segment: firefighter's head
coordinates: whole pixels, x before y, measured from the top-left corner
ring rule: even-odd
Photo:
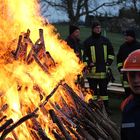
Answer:
[[[69,35],[70,35],[74,38],[75,38],[79,39],[80,35],[80,28],[78,26],[74,25],[70,25],[69,28]]]
[[[126,43],[130,43],[134,41],[136,39],[135,32],[134,30],[130,29],[126,30],[124,33],[125,41]]]
[[[101,34],[101,25],[99,21],[94,21],[92,24],[92,33],[97,34]]]
[[[123,68],[121,71],[124,72],[126,72],[128,80],[130,87],[135,94],[140,94],[140,49],[139,49],[137,50],[136,50],[129,54],[124,63]]]

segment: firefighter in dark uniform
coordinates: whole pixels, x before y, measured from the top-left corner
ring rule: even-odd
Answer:
[[[76,55],[79,59],[79,63],[83,62],[83,49],[82,45],[80,41],[80,28],[78,26],[74,25],[70,25],[69,28],[69,34],[65,41],[66,41],[69,46],[73,49]],[[83,77],[79,74],[78,76],[77,74],[77,81],[76,79],[75,84],[81,85],[81,87],[84,87],[84,81]]]
[[[129,86],[126,74],[121,72],[121,70],[123,66],[123,64],[128,55],[133,51],[137,49],[140,49],[140,46],[136,39],[134,30],[130,29],[129,29],[127,30],[126,30],[124,34],[125,38],[125,42],[120,46],[117,56],[117,64],[118,70],[120,73],[120,78],[123,86],[125,90],[125,97],[129,96],[132,91],[131,90]]]
[[[138,49],[129,54],[127,58],[124,63],[123,67],[124,68],[120,70],[125,73],[126,73],[128,80],[129,85],[133,92],[123,101],[121,105],[122,113],[121,133],[121,140],[140,140],[140,49]]]
[[[107,71],[108,69],[111,65],[114,59],[114,52],[113,47],[110,41],[105,37],[101,35],[101,26],[99,22],[98,21],[94,21],[92,25],[92,35],[85,40],[84,43],[84,52],[83,59],[87,66],[86,69],[86,78],[88,79],[89,85],[91,89],[94,93],[93,98],[93,100],[98,100],[97,87],[99,84],[99,98],[103,101],[107,111],[108,111],[108,103],[107,84]],[[88,73],[87,71],[88,68]]]
[[[74,25],[70,25],[69,28],[69,34],[67,38],[66,39],[67,44],[72,48],[77,56],[77,58],[78,56],[81,61],[82,59],[82,52],[83,54],[82,48],[82,44],[80,42],[80,28],[78,26]]]

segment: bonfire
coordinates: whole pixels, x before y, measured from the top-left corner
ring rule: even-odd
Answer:
[[[60,37],[55,27],[41,17],[37,1],[33,0],[4,0],[6,1],[0,0],[0,10],[2,11],[0,14],[0,58],[0,98],[1,96],[0,105],[0,140],[8,139],[17,140],[41,140],[65,139],[69,140],[76,139],[80,140],[85,139],[91,140],[98,139],[103,139],[107,140],[111,139],[118,140],[120,137],[118,128],[115,123],[110,120],[103,108],[101,109],[99,105],[93,102],[92,105],[87,102],[86,96],[88,92],[82,89],[79,84],[76,83],[77,75],[81,74],[84,67],[84,64],[79,61],[74,52]]]

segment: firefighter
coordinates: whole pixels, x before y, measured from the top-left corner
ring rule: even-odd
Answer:
[[[138,49],[129,54],[129,55],[125,61],[123,67],[124,68],[120,70],[125,73],[126,73],[128,80],[128,82],[132,91],[128,97],[123,101],[121,105],[122,113],[121,133],[121,140],[139,140],[140,138],[140,49]]]
[[[83,50],[82,45],[80,41],[80,28],[78,26],[74,25],[70,25],[69,28],[69,34],[67,38],[66,39],[67,44],[73,49],[76,55],[79,59],[79,63],[81,63],[83,60]],[[84,87],[84,80],[82,75],[78,74],[77,77],[77,81],[76,79],[75,84],[80,85],[82,87]]]
[[[123,64],[128,55],[133,51],[137,49],[140,49],[140,46],[136,39],[135,34],[135,32],[131,29],[127,29],[129,30],[126,30],[124,34],[125,40],[125,42],[120,46],[117,56],[117,64],[118,70],[120,73],[120,77],[123,88],[124,86],[125,93],[125,97],[129,96],[129,95],[131,92],[131,90],[129,86],[126,74],[121,72],[121,70],[123,66]]]
[[[91,36],[86,39],[83,44],[84,44],[84,54],[83,58],[86,65],[85,72],[86,70],[86,77],[88,80],[90,88],[93,92],[94,93],[93,98],[93,100],[97,100],[99,96],[99,98],[103,101],[107,112],[110,112],[108,107],[108,103],[107,84],[107,71],[108,69],[111,65],[114,59],[114,52],[113,47],[110,41],[105,37],[101,35],[101,26],[99,22],[98,21],[94,21],[96,22],[93,22],[91,30],[92,32]],[[97,86],[99,86],[99,95],[98,97],[97,90]]]
[[[80,42],[80,28],[78,26],[74,25],[70,25],[69,28],[69,34],[67,38],[66,39],[67,44],[72,48],[77,56],[77,58],[78,56],[81,61],[82,59],[82,44]]]

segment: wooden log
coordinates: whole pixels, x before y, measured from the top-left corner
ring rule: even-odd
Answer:
[[[62,105],[62,110],[61,108],[62,111],[65,115],[70,117],[71,115],[71,118],[73,114],[77,116],[79,115],[77,114],[79,114],[77,110],[76,111],[76,108],[74,112],[74,108],[67,104],[63,97],[61,97]],[[70,101],[74,102],[73,101],[73,99],[70,99]],[[68,100],[69,101],[69,99],[65,99]],[[76,106],[75,103],[74,106]]]
[[[74,134],[74,136],[75,136],[77,140],[84,140],[84,139],[81,135],[76,132],[78,131],[75,131],[72,127],[71,128],[68,124],[67,127],[72,134]]]
[[[62,84],[63,80],[60,80],[58,84],[56,86],[51,92],[48,96],[47,95],[45,99],[39,106],[39,107],[44,106],[45,106],[45,105],[48,101],[54,94],[60,85]]]
[[[30,131],[30,135],[33,140],[40,140],[40,137],[39,137],[34,129],[31,129]]]
[[[16,50],[13,54],[16,60],[18,59],[19,54],[21,47],[22,35],[19,35],[18,43],[17,46]]]
[[[56,139],[57,140],[64,140],[64,137],[60,136],[58,133],[53,130],[52,131],[52,132],[54,136]]]
[[[19,140],[17,135],[13,129],[12,134],[14,138],[14,140]]]
[[[0,119],[0,123],[5,119],[8,117],[5,115],[1,118]]]
[[[48,73],[48,68],[54,66],[55,66],[55,62],[54,59],[53,59],[48,51],[46,53],[45,48],[44,37],[43,33],[43,29],[39,29],[39,35],[40,37],[35,43],[34,45],[33,43],[29,37],[26,37],[26,41],[23,42],[27,42],[25,43],[29,44],[33,47],[32,48],[29,53],[27,57],[26,56],[26,60],[27,64],[30,64],[35,58],[35,60],[43,70],[44,71]]]
[[[96,139],[94,140],[103,139],[102,137],[99,137],[101,136],[97,134],[96,130],[91,127],[92,126],[87,125],[83,125],[84,129],[93,137]]]
[[[29,37],[27,41],[28,43],[31,47],[32,47],[29,53],[28,54],[27,58],[26,59],[27,64],[28,64],[32,63],[34,59],[33,54],[36,54],[38,57],[38,54],[40,51],[42,47],[40,44],[38,44],[40,40],[39,38],[35,43],[35,45]]]
[[[85,125],[89,125],[91,128],[95,130],[98,135],[99,136],[105,140],[108,140],[108,136],[106,134],[100,127],[96,125],[98,123],[94,123],[92,122],[88,119],[84,117],[83,119],[82,117],[82,121],[85,122]]]
[[[34,60],[33,55],[35,52],[35,46],[36,46],[29,37],[27,40],[27,41],[30,46],[31,46],[31,50],[29,52],[26,58],[26,60],[27,64],[31,64],[33,61]]]
[[[116,125],[116,123],[113,122],[113,121],[111,121],[111,119],[108,117],[108,115],[106,115],[105,113],[102,113],[102,111],[101,109],[97,103],[95,103],[93,100],[90,100],[89,106],[92,107],[97,112],[97,114],[99,114],[99,116],[101,116],[105,121],[108,122],[108,124],[110,124],[117,132],[120,133],[120,130],[118,129],[118,126]],[[105,107],[104,108],[105,108]],[[104,110],[105,110],[105,109]]]
[[[5,104],[1,107],[0,112],[0,113],[5,111],[8,107],[8,104]]]
[[[36,118],[33,118],[31,119],[33,123],[33,128],[37,131],[38,135],[39,136],[41,140],[50,140],[47,136],[47,135],[43,129],[42,128],[38,121],[37,122]]]
[[[50,74],[47,67],[44,66],[39,59],[36,54],[33,54],[34,59],[36,62],[42,69],[45,73]]]
[[[39,107],[35,108],[33,112],[36,113],[39,109],[40,108],[44,106],[45,106],[48,101],[54,94],[58,88],[61,84],[63,80],[60,80],[58,84],[56,86],[51,92],[48,96],[46,96],[45,100],[41,103],[40,103]]]
[[[17,127],[23,123],[24,122],[33,117],[38,117],[36,116],[38,115],[33,112],[23,117],[15,123],[3,131],[3,132],[0,138],[2,140],[4,140],[7,135],[11,132]]]
[[[49,110],[50,115],[54,123],[56,123],[58,127],[61,131],[64,136],[65,136],[66,140],[72,140],[71,136],[69,134],[63,125],[58,116],[57,117],[54,111],[55,110],[50,109],[52,110]]]
[[[39,29],[39,33],[41,44],[44,50],[45,50],[45,46],[44,37],[43,29]]]
[[[60,117],[63,122],[68,129],[77,139],[82,140],[83,139],[82,136],[81,136],[74,130],[71,128],[75,128],[78,126],[66,115],[64,110],[60,108],[58,104],[56,102],[55,105],[51,102],[49,102],[55,110],[56,112],[57,110],[57,113]],[[78,119],[76,115],[75,117]]]
[[[4,130],[13,123],[13,120],[11,119],[7,120],[0,128],[0,132],[2,132]]]
[[[119,131],[117,124],[112,121],[109,117],[103,116],[102,112],[101,112],[98,110],[96,110],[97,114],[99,114],[99,116],[101,116],[105,121],[106,122],[112,126],[110,127],[113,127],[118,133],[119,135],[120,131],[120,129]]]
[[[87,140],[95,140],[95,138],[90,135],[86,130],[79,125],[79,127],[78,125],[76,131],[81,135]]]
[[[54,60],[48,51],[46,51],[46,61],[48,61],[49,61],[50,65],[49,63],[49,67],[55,66],[55,61]],[[48,62],[46,62],[46,63],[47,63]]]
[[[87,103],[82,100],[73,90],[72,88],[67,85],[69,84],[64,83],[63,86],[71,95],[78,104],[80,104],[80,107],[85,110],[86,113],[90,119],[91,120],[94,122],[93,117],[96,121],[96,122],[102,126],[104,130],[106,130],[108,133],[113,139],[113,140],[117,140],[120,139],[120,135],[109,123],[104,120],[102,116],[99,116],[99,114],[90,108]]]
[[[27,32],[21,35],[19,35],[19,37],[16,50],[14,51],[16,52],[12,51],[12,53],[13,55],[16,60],[20,58],[20,59],[25,61],[26,59],[27,51],[28,43],[27,39],[28,40],[30,35],[30,31],[28,28]]]
[[[72,121],[67,115],[66,116],[62,109],[59,108],[51,102],[49,102],[55,110],[56,112],[57,110],[57,112],[61,118],[65,120],[66,123],[67,121],[67,124],[71,126],[76,128],[76,124],[73,122]]]
[[[24,38],[28,39],[30,35],[30,30],[28,28],[27,31],[24,35]]]
[[[32,63],[34,59],[32,53],[33,55],[33,49],[31,49],[26,58],[26,60],[27,64],[31,64]]]

